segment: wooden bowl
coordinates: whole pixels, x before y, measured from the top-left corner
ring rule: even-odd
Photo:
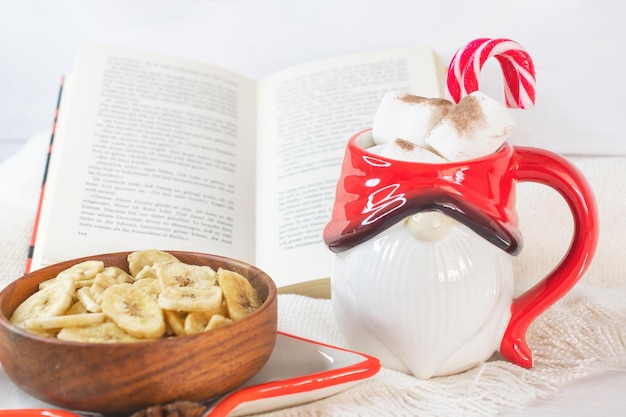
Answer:
[[[261,369],[271,355],[276,338],[277,324],[277,304],[276,287],[270,277],[258,268],[236,260],[208,254],[169,251],[183,262],[233,270],[247,278],[260,294],[264,304],[248,316],[227,326],[191,336],[179,336],[144,342],[130,343],[96,344],[72,342],[34,335],[15,326],[8,320],[18,305],[37,290],[38,284],[76,263],[89,259],[102,260],[106,266],[117,266],[128,271],[127,252],[114,253],[87,257],[60,263],[30,273],[16,280],[0,292],[0,361],[6,373],[15,384],[33,396],[51,404],[71,409],[100,412],[109,415],[128,414],[149,406],[180,400],[201,401],[231,390],[252,377]]]

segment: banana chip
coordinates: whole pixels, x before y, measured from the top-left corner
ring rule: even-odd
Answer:
[[[122,329],[132,336],[139,338],[155,339],[161,337],[165,332],[165,323],[162,311],[158,304],[151,296],[129,283],[122,283],[108,287],[102,294],[102,310],[104,314],[110,318]]]
[[[139,288],[151,296],[156,300],[158,300],[158,297],[161,292],[161,287],[157,278],[144,278],[136,280],[133,284],[134,286]]]
[[[136,279],[120,268],[114,267],[106,267],[96,275],[91,286],[89,288],[89,292],[91,296],[96,302],[101,303],[101,293],[107,288],[115,284],[122,283],[133,283]]]
[[[201,312],[191,312],[185,317],[184,324],[184,331],[187,335],[199,333],[204,332],[206,327],[209,322],[211,317],[206,315]]]
[[[93,343],[107,343],[130,342],[138,342],[144,340],[133,337],[120,328],[113,322],[105,322],[100,324],[86,327],[69,327],[61,329],[57,335],[57,338],[63,340],[76,342]]]
[[[48,286],[58,282],[56,277],[40,282],[38,288],[40,290],[42,290]]]
[[[28,329],[39,330],[44,330],[59,329],[67,327],[82,327],[102,323],[106,320],[107,316],[101,313],[83,313],[81,314],[63,315],[57,316],[37,317],[25,320],[24,323],[24,327]]]
[[[107,266],[102,261],[87,261],[79,263],[61,272],[56,276],[39,284],[39,290],[25,300],[13,313],[11,320],[15,325],[35,334],[54,337],[67,341],[99,343],[134,342],[195,334],[225,326],[248,315],[263,303],[254,288],[241,274],[220,268],[217,272],[208,266],[191,265],[182,262],[169,253],[157,250],[147,250],[130,253],[128,259],[130,274],[120,268]]]
[[[29,319],[41,317],[46,317],[57,316],[65,313],[71,306],[75,289],[73,280],[64,280],[53,283],[40,290],[32,295],[16,308],[10,320],[18,327],[24,327],[24,322]]]
[[[194,312],[211,311],[219,308],[222,302],[222,289],[217,285],[207,289],[200,289],[178,288],[177,289],[167,288],[162,290],[158,297],[158,305],[164,309],[178,311]]]
[[[171,289],[176,290],[181,289],[185,291],[205,290],[215,286],[217,283],[215,270],[207,266],[192,265],[181,263],[170,263],[156,263],[155,268],[159,282],[163,290],[167,290]]]
[[[84,305],[84,304],[79,301],[75,301],[65,313],[66,314],[68,315],[73,314],[81,314],[86,313],[88,312]]]
[[[151,266],[145,266],[134,276],[136,280],[138,280],[146,278],[157,278],[157,274],[155,269]]]
[[[211,317],[205,329],[205,331],[206,331],[226,326],[229,324],[233,323],[233,319],[228,318],[220,314],[216,314]]]
[[[76,290],[76,296],[78,300],[85,308],[88,312],[92,312],[96,313],[102,311],[101,306],[91,295],[89,287],[82,287]]]
[[[185,329],[185,313],[177,311],[163,310],[164,317],[166,322],[167,330],[168,333],[173,335],[182,336],[186,334]]]
[[[222,289],[224,297],[230,318],[236,321],[248,315],[262,304],[262,302],[258,293],[246,278],[236,272],[220,268],[217,273],[217,277],[219,284]]]
[[[155,267],[161,289],[158,299],[159,306],[164,309],[179,311],[204,311],[218,309],[222,301],[222,290],[217,284],[216,274],[214,270],[207,266],[190,265],[178,262],[157,263]]]
[[[145,266],[152,266],[155,264],[162,262],[180,262],[177,258],[170,253],[154,249],[150,249],[148,250],[144,250],[131,253],[128,257],[129,270],[132,276],[136,276]]]
[[[77,264],[63,271],[56,276],[57,280],[64,280],[66,279],[74,281],[79,281],[90,280],[94,278],[100,272],[104,269],[104,263],[101,261],[92,260],[88,260]]]
[[[90,287],[93,284],[94,280],[95,279],[80,279],[82,280],[78,280],[74,281],[75,287],[76,288]]]

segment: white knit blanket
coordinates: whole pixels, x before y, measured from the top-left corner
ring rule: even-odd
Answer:
[[[423,381],[388,369],[382,369],[378,375],[327,399],[267,414],[274,416],[382,416],[492,416],[512,408],[523,408],[538,398],[549,396],[554,390],[575,379],[605,370],[626,366],[626,276],[623,271],[626,218],[626,157],[570,157],[591,183],[598,201],[600,220],[600,239],[596,256],[586,274],[571,292],[537,319],[530,327],[527,339],[534,356],[534,368],[524,369],[501,360],[493,360],[461,374]],[[22,151],[0,165],[0,288],[22,275],[31,234],[46,155],[48,134],[41,134],[31,139]],[[515,261],[518,292],[525,289],[555,266],[569,243],[572,227],[571,217],[565,204],[554,191],[541,186],[520,184],[518,195],[518,207],[525,244],[523,252]],[[295,295],[280,295],[279,300],[279,330],[338,346],[345,345],[336,326],[329,302]]]

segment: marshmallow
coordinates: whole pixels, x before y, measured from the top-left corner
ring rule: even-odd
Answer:
[[[443,163],[447,162],[445,159],[428,149],[422,146],[417,145],[407,140],[399,138],[385,145],[378,145],[380,146],[385,146],[380,150],[379,155],[393,159],[412,162],[433,163]]]
[[[430,99],[409,94],[392,92],[385,94],[374,117],[372,128],[372,134],[375,144],[381,144],[388,143],[400,138],[410,141],[421,146],[425,146],[425,139],[428,133],[444,116],[453,105],[450,101],[443,99]]]
[[[380,155],[382,151],[387,145],[386,144],[383,144],[379,145],[375,145],[368,148],[367,149],[368,152],[378,155]]]
[[[451,161],[458,161],[481,157],[495,152],[509,136],[516,126],[515,121],[503,105],[479,91],[475,91],[461,99],[431,131],[425,142],[445,158]]]

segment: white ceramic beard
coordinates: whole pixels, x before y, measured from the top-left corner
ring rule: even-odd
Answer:
[[[342,333],[351,347],[380,358],[382,365],[423,379],[460,372],[488,359],[497,351],[509,320],[514,286],[512,256],[491,244],[464,225],[438,213],[433,216],[425,216],[417,226],[422,232],[415,236],[415,223],[412,233],[404,220],[357,246],[337,255],[331,279],[333,309]],[[435,231],[435,225],[442,220],[448,223],[447,230]]]

